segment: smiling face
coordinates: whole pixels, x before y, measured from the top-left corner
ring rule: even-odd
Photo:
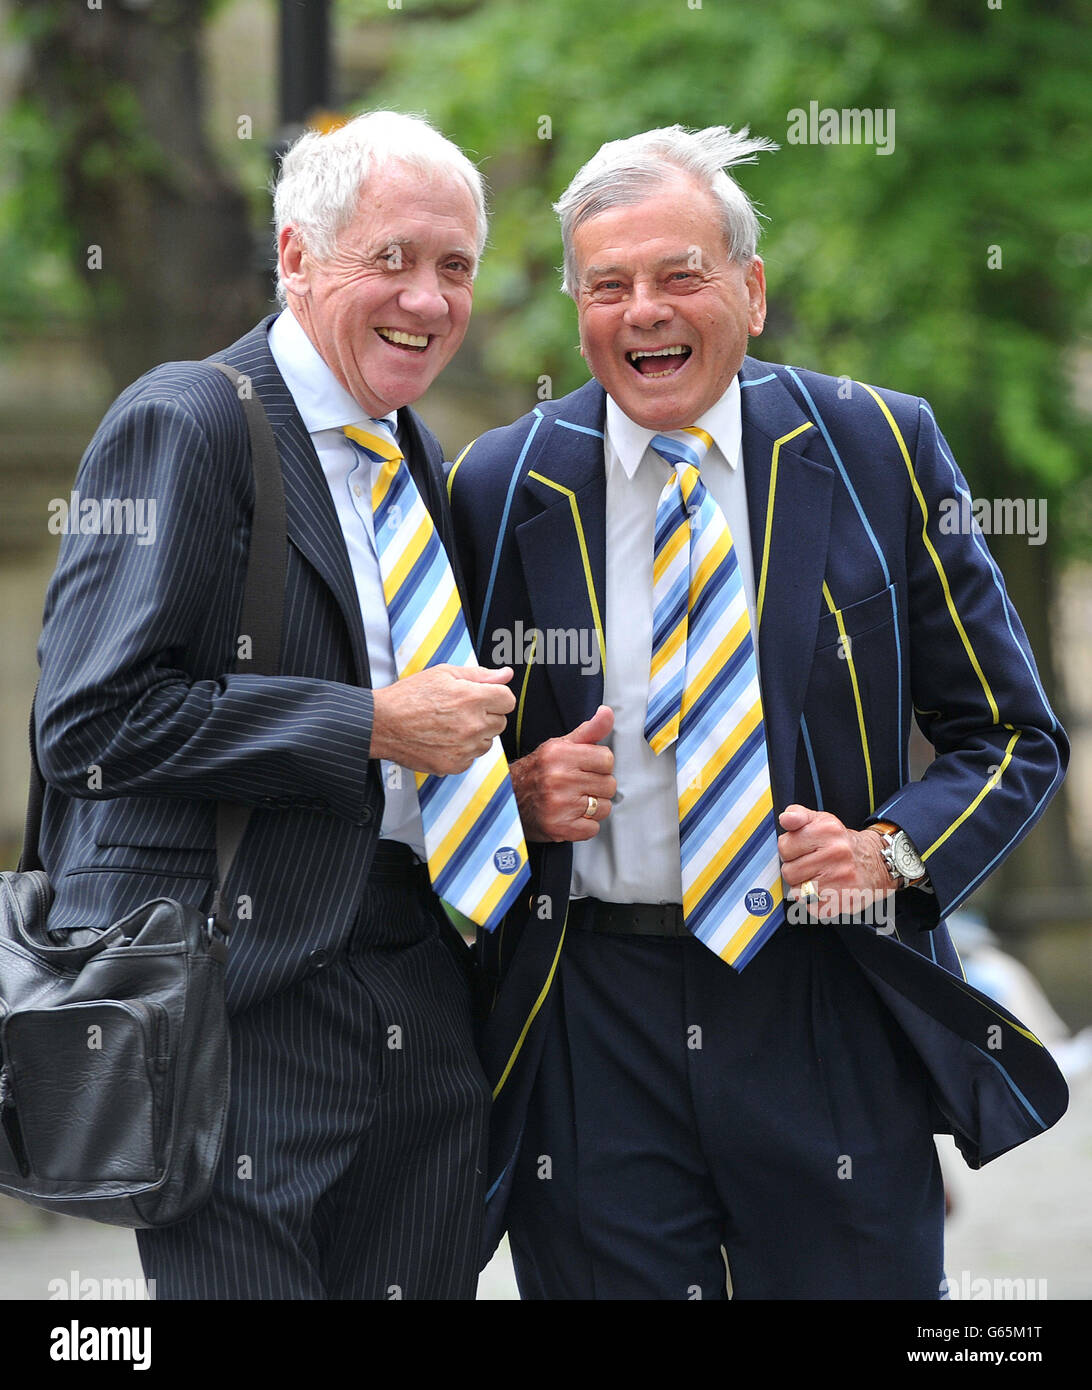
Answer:
[[[729,259],[719,207],[712,193],[681,171],[639,203],[614,207],[582,223],[572,236],[577,272],[575,292],[583,353],[594,376],[629,418],[648,429],[664,431],[689,427],[724,394],[742,364],[749,336],[762,332],[765,316],[764,270],[759,257],[746,266]]]
[[[319,263],[308,253],[306,236],[290,224],[280,234],[281,275],[289,306],[336,379],[371,416],[381,416],[418,399],[451,359],[463,340],[470,317],[476,256],[477,215],[470,192],[457,176],[444,173],[423,174],[400,164],[390,164],[371,176],[353,219],[341,232],[331,259]]]

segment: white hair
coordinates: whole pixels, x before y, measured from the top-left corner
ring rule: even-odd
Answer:
[[[563,291],[575,297],[576,275],[573,236],[582,223],[616,206],[637,204],[681,172],[690,175],[709,190],[721,205],[725,242],[732,259],[747,264],[754,258],[759,234],[758,215],[746,194],[725,170],[737,164],[755,163],[758,152],[778,149],[776,144],[762,137],[750,137],[748,126],[735,133],[729,127],[719,126],[693,131],[679,125],[644,132],[626,139],[608,142],[581,168],[553,208],[560,218],[564,255]]]
[[[406,166],[425,175],[453,175],[462,181],[472,196],[476,214],[476,252],[480,258],[488,231],[483,177],[473,163],[452,143],[423,118],[390,111],[366,112],[327,133],[309,131],[298,138],[284,154],[273,194],[275,232],[278,240],[285,225],[296,226],[310,254],[321,264],[333,257],[338,237],[357,212],[360,197],[372,175],[380,175],[389,163]],[[286,298],[278,269],[278,298],[283,306]]]

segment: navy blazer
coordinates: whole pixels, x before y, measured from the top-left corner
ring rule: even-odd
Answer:
[[[344,942],[361,904],[384,810],[379,764],[368,759],[373,710],[365,637],[353,575],[330,491],[308,433],[268,348],[269,318],[214,359],[163,364],[129,387],[109,409],[82,460],[75,486],[82,498],[156,499],[156,536],[148,545],[129,535],[66,535],[47,597],[37,707],[37,753],[47,783],[41,852],[56,893],[49,925],[66,929],[106,925],[150,898],[165,896],[208,906],[216,876],[215,803],[226,799],[254,808],[224,892],[235,913],[227,975],[229,1008],[239,1010],[318,968]],[[288,542],[280,675],[248,675],[236,656],[253,491],[247,430],[235,389],[209,362],[226,361],[249,378],[270,419],[283,472]],[[410,410],[398,414],[408,462],[449,553],[453,551],[439,445]]]
[[[967,985],[943,920],[1029,831],[1064,775],[1069,746],[1042,690],[1026,637],[981,535],[949,534],[940,526],[940,502],[967,494],[967,486],[924,400],[746,358],[741,370],[743,451],[758,612],[758,653],[775,810],[794,802],[832,812],[852,828],[886,817],[902,825],[922,854],[935,894],[908,889],[896,897],[895,933],[885,936],[849,919],[834,927],[910,1036],[932,1077],[940,1129],[951,1130],[973,1167],[1051,1125],[1066,1108],[1066,1085],[1042,1045],[1015,1019]],[[595,382],[475,441],[454,465],[447,481],[480,659],[490,664],[497,633],[592,628],[601,640],[615,616],[605,610],[604,392]],[[496,991],[483,1041],[485,1065],[496,1095],[490,1174],[494,1204],[501,1208],[564,938],[572,859],[571,844],[533,845],[531,896],[481,948]],[[513,760],[589,718],[602,701],[603,681],[577,660],[523,661],[518,650],[506,750]],[[923,779],[910,780],[907,749],[912,714],[937,751]]]

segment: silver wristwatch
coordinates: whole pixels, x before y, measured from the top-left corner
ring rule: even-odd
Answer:
[[[892,822],[878,821],[871,824],[866,828],[878,832],[882,843],[881,853],[889,873],[897,888],[913,887],[924,888],[928,886],[924,863],[906,832]]]

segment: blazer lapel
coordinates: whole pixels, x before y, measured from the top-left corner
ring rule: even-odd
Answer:
[[[349,633],[358,684],[370,686],[370,671],[358,596],[338,517],[323,470],[306,429],[269,350],[267,335],[271,318],[267,318],[222,357],[250,377],[267,413],[278,448],[284,482],[287,532],[290,540],[324,580],[336,598]]]
[[[805,456],[812,449],[823,458],[821,433],[772,370],[748,356],[741,372],[742,404],[742,444],[758,608],[758,653],[775,807],[787,805],[794,789],[794,765],[800,720],[821,609],[821,594],[828,550],[833,473],[825,463]]]
[[[434,467],[419,421],[411,409],[404,407],[398,411],[399,436],[409,471],[445,547],[450,552],[451,537],[448,511],[441,467],[442,459],[437,453]]]
[[[545,417],[524,463],[524,490],[535,513],[515,529],[535,626],[544,636],[575,631],[581,644],[599,643],[599,670],[588,675],[578,661],[547,661],[548,676],[567,727],[571,728],[591,717],[602,700],[605,633],[605,517],[606,499],[603,451],[604,394],[597,383],[591,382],[568,403],[565,416]]]

